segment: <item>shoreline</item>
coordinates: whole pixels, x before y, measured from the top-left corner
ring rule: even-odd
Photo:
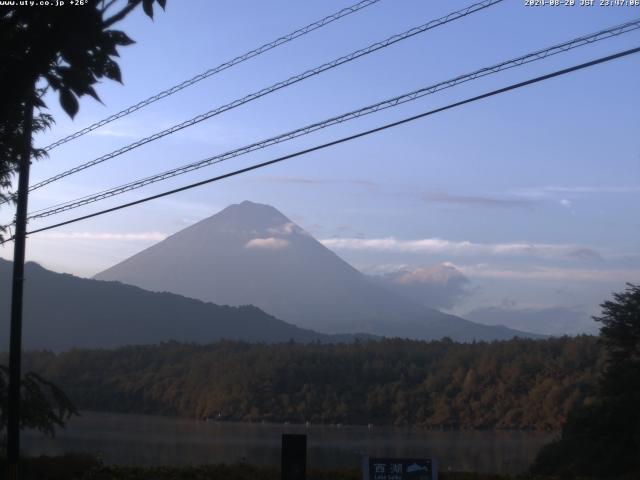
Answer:
[[[303,423],[284,421],[280,422],[268,421],[251,421],[216,419],[211,417],[203,418],[157,413],[143,413],[124,411],[94,410],[79,410],[80,416],[84,413],[92,415],[127,415],[150,418],[161,418],[169,420],[177,420],[190,421],[202,423],[235,426],[256,426],[302,428],[334,428],[367,429],[371,430],[380,429],[391,429],[413,431],[420,431],[437,433],[441,432],[464,433],[513,433],[556,434],[560,434],[562,430],[524,429],[494,428],[432,428],[420,425],[368,424],[334,423],[325,423],[327,424],[309,422]],[[78,417],[71,417],[71,421]]]

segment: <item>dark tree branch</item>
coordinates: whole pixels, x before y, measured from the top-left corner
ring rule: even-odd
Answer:
[[[141,0],[132,0],[128,5],[115,14],[104,21],[104,27],[105,29],[123,19],[143,1]]]
[[[118,0],[111,0],[105,4],[105,1],[103,0],[102,3],[101,13],[104,15]]]

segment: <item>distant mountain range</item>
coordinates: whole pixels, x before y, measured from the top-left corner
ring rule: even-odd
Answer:
[[[30,261],[26,266],[23,344],[25,349],[67,350],[74,347],[107,348],[135,344],[152,344],[171,340],[204,343],[222,339],[262,342],[311,341],[336,342],[354,339],[349,336],[329,336],[294,326],[277,319],[252,306],[231,307],[215,305],[169,293],[154,293],[121,283],[97,281],[49,271]],[[12,263],[0,259],[0,313],[3,319],[0,325],[0,351],[8,349],[8,341]]]
[[[228,207],[217,214],[188,227],[97,275],[98,280],[115,280],[156,292],[169,292],[221,305],[253,305],[286,322],[327,334],[344,334],[362,332],[383,336],[423,339],[439,339],[446,336],[459,341],[509,339],[515,336],[532,337],[536,335],[503,327],[478,324],[425,306],[374,283],[273,207],[246,201]]]
[[[587,334],[598,335],[599,325],[586,313],[580,309],[563,307],[531,308],[522,308],[498,306],[475,309],[469,312],[465,316],[472,321],[484,324],[499,324],[516,329],[526,328],[534,333],[555,336]]]

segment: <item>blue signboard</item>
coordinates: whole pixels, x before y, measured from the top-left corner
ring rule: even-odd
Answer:
[[[437,480],[437,467],[436,463],[433,459],[399,458],[382,458],[364,457],[363,462],[363,480]]]

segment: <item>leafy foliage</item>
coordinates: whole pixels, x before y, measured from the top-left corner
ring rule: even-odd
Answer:
[[[111,29],[112,25],[123,19],[141,3],[148,17],[153,17],[153,5],[156,1],[161,7],[165,7],[165,0],[130,0],[120,5],[120,9],[111,15],[108,10],[121,2],[92,2],[79,8],[63,9],[0,7],[0,37],[3,47],[0,75],[4,79],[1,100],[3,106],[17,102],[23,102],[31,93],[33,85],[41,78],[52,88],[59,93],[62,107],[72,117],[77,113],[79,96],[88,95],[100,100],[93,86],[103,78],[122,82],[121,72],[114,58],[118,56],[118,47],[135,43],[124,32]]]
[[[8,195],[6,192],[11,185],[11,181],[14,171],[17,167],[16,159],[20,159],[23,134],[23,126],[21,122],[5,120],[11,117],[19,119],[24,115],[24,104],[7,106],[7,109],[14,108],[13,113],[8,110],[0,114],[0,201],[13,200],[12,196]],[[33,117],[32,128],[32,134],[36,134],[50,128],[53,123],[53,118],[50,114],[41,111]],[[36,89],[35,97],[36,104],[41,108],[45,105],[40,101],[45,89]],[[32,150],[32,157],[39,160],[45,156],[45,151],[34,147]],[[0,226],[0,234],[4,232],[4,226]]]
[[[640,286],[630,284],[625,292],[614,294],[614,300],[602,303],[603,315],[595,319],[603,324],[601,331],[601,342],[606,349],[605,367],[599,380],[595,399],[591,404],[573,408],[563,428],[561,439],[542,450],[534,466],[534,471],[545,473],[558,473],[569,476],[590,474],[603,477],[640,474],[640,372]]]
[[[103,78],[122,82],[120,70],[115,60],[118,55],[118,47],[129,45],[133,42],[124,32],[110,28],[141,4],[148,17],[153,17],[153,4],[157,2],[161,7],[165,7],[166,0],[130,0],[122,1],[90,1],[85,5],[72,8],[43,8],[20,6],[0,6],[0,86],[0,190],[6,190],[16,169],[23,147],[23,127],[26,105],[32,101],[38,112],[34,116],[33,131],[37,132],[51,125],[54,118],[42,111],[47,107],[42,100],[43,94],[50,88],[59,93],[60,105],[73,118],[79,109],[78,98],[87,95],[99,100],[94,86]],[[44,151],[36,151],[36,158],[43,155]]]
[[[596,372],[601,366],[602,358],[595,337],[583,337],[546,340],[516,340],[490,343],[460,344],[449,341],[427,342],[400,340],[331,345],[290,343],[274,345],[222,342],[206,345],[167,343],[161,345],[127,347],[114,350],[74,350],[63,353],[31,352],[24,358],[30,369],[41,372],[61,385],[81,409],[175,415],[200,418],[211,417],[223,420],[325,423],[418,425],[429,428],[466,429],[525,429],[558,430],[572,407],[589,403],[595,389]]]
[[[606,369],[601,381],[601,391],[603,396],[624,404],[631,402],[636,405],[640,405],[640,286],[629,284],[625,292],[614,294],[614,300],[602,303],[603,315],[595,319],[602,323],[601,333],[602,341],[607,351]]]
[[[20,424],[21,428],[37,429],[47,435],[54,436],[56,427],[64,427],[66,421],[73,415],[78,415],[77,410],[62,390],[55,385],[34,372],[29,372],[23,378],[21,388],[22,398]],[[7,427],[8,382],[9,370],[6,366],[0,364],[0,436],[4,433]]]

